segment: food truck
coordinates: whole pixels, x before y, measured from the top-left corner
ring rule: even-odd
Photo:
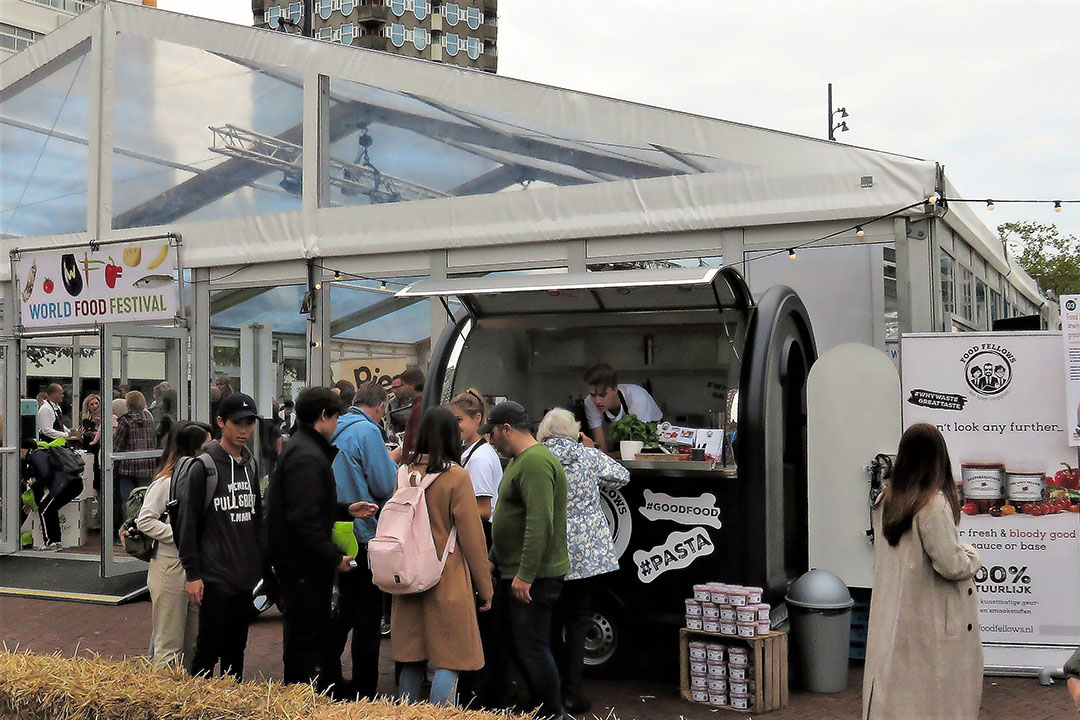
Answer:
[[[620,381],[648,387],[669,421],[681,426],[700,427],[724,414],[729,389],[739,393],[734,462],[652,459],[623,461],[630,471],[630,482],[620,490],[605,492],[606,509],[621,569],[605,576],[593,604],[593,623],[587,643],[587,663],[608,669],[625,662],[643,625],[682,625],[685,599],[696,582],[721,581],[763,587],[765,601],[773,603],[775,623],[784,620],[782,600],[787,585],[807,569],[807,470],[805,382],[817,352],[811,324],[803,303],[792,289],[775,285],[755,301],[741,275],[732,268],[673,268],[541,275],[492,275],[478,278],[419,281],[398,293],[399,298],[455,298],[462,306],[433,349],[424,396],[425,407],[436,405],[473,386],[490,397],[506,397],[524,404],[536,424],[549,408],[570,407],[584,395],[583,371],[601,361],[617,369]]]

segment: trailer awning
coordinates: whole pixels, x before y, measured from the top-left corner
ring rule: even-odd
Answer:
[[[667,269],[549,274],[512,274],[463,279],[430,279],[417,282],[397,293],[397,298],[457,297],[473,317],[560,313],[578,313],[631,312],[736,308],[744,311],[749,305],[749,294],[741,277],[734,270],[713,268],[673,268]]]

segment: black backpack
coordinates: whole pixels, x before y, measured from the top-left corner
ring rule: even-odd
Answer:
[[[209,508],[216,492],[217,478],[217,469],[214,460],[205,452],[196,457],[185,457],[180,459],[174,468],[170,483],[170,499],[166,506],[169,522],[172,528],[175,542],[179,545],[179,536],[182,524],[180,518],[186,503],[188,484],[190,473],[196,462],[201,462],[205,469],[205,480],[203,513]]]

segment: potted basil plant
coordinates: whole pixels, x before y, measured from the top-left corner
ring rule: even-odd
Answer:
[[[655,445],[658,441],[656,429],[656,423],[645,423],[634,414],[628,413],[611,425],[610,438],[613,443],[618,441],[621,458],[625,461],[634,460],[645,445]]]

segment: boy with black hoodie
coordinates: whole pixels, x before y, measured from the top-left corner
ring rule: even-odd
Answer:
[[[233,393],[220,402],[216,422],[222,437],[206,446],[206,453],[213,461],[217,473],[208,481],[206,468],[202,462],[194,462],[184,488],[176,493],[181,498],[179,552],[187,577],[186,588],[189,600],[199,606],[199,625],[192,671],[194,675],[211,675],[220,660],[221,673],[242,679],[249,622],[252,616],[252,592],[266,568],[261,502],[256,464],[246,444],[254,429],[257,413],[254,400],[244,393]]]

